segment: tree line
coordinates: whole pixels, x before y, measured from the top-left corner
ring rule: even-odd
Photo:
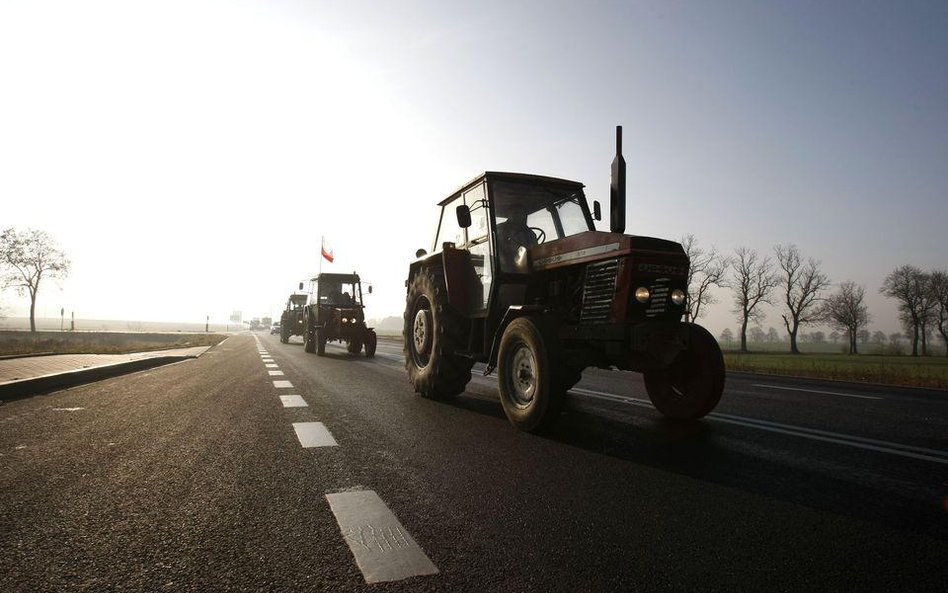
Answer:
[[[685,315],[686,321],[695,321],[716,300],[710,288],[717,287],[731,290],[739,328],[740,352],[748,352],[748,329],[751,323],[758,324],[765,318],[762,305],[779,306],[791,353],[800,354],[798,344],[801,328],[813,324],[827,324],[846,335],[850,354],[858,354],[858,344],[866,342],[867,327],[872,318],[865,303],[865,287],[848,280],[840,283],[835,292],[829,292],[832,284],[818,260],[804,256],[795,244],[775,245],[772,255],[764,255],[751,248],[737,247],[731,256],[701,248],[691,234],[682,238],[681,243],[691,262],[687,280],[688,296]],[[948,273],[942,270],[924,271],[912,265],[902,265],[887,275],[879,292],[897,302],[900,320],[912,344],[912,356],[928,355],[931,332],[936,329],[944,340],[948,356]],[[885,333],[876,332],[875,341],[885,340]]]

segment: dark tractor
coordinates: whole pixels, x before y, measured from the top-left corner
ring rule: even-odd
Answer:
[[[315,352],[320,356],[324,355],[326,343],[330,341],[346,342],[348,353],[358,353],[364,349],[366,357],[374,357],[377,343],[377,338],[373,329],[366,327],[364,319],[364,309],[361,284],[358,274],[346,274],[324,273],[313,279],[313,290],[304,309],[304,348],[306,352]]]
[[[301,293],[297,292],[290,295],[287,301],[285,309],[281,314],[280,327],[280,341],[287,344],[291,336],[304,336],[304,314],[308,296],[306,293]],[[303,283],[300,283],[299,290],[303,290]]]
[[[440,203],[442,213],[431,254],[419,249],[409,271],[404,325],[406,369],[417,393],[433,399],[449,399],[465,391],[474,362],[485,362],[485,376],[497,368],[501,401],[508,419],[521,430],[534,431],[551,426],[561,410],[566,392],[580,380],[582,370],[589,366],[642,372],[650,400],[661,413],[675,419],[695,419],[710,413],[720,400],[725,380],[723,357],[715,339],[702,326],[680,322],[685,308],[689,260],[678,242],[625,234],[625,164],[621,154],[621,131],[618,127],[611,195],[611,232],[596,232],[593,221],[602,218],[598,201],[591,214],[580,182],[533,175],[489,172],[475,178]]]

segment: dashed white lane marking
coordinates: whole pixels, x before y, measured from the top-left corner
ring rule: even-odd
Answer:
[[[881,397],[861,395],[841,393],[790,387],[761,384],[755,384],[752,386],[762,388],[792,391],[809,393],[827,395],[831,395],[854,398],[876,400],[880,400],[885,399]]]
[[[400,580],[414,576],[438,574],[437,568],[381,499],[374,491],[357,491],[326,494],[326,496],[341,532],[354,556],[357,564],[368,584]]]
[[[301,445],[305,448],[333,446],[339,445],[322,422],[301,422],[292,424]]]
[[[69,407],[65,408],[52,408],[53,411],[60,411],[73,412],[82,410],[86,409],[83,407]]]
[[[269,370],[268,373],[271,376],[284,376],[284,372],[279,370]]]
[[[266,363],[265,366],[267,368],[272,368],[274,369],[279,368],[277,364],[273,363]]]
[[[299,395],[280,395],[279,397],[282,403],[283,407],[307,407],[308,405],[306,401]]]
[[[274,380],[273,382],[274,388],[294,388],[291,382],[287,380]]]

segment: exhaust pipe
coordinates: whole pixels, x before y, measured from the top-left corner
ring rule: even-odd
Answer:
[[[623,234],[625,230],[626,192],[626,164],[622,154],[622,126],[616,126],[616,155],[612,163],[611,170],[610,209],[610,232]]]

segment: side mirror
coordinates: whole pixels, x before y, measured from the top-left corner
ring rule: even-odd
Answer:
[[[594,220],[599,221],[601,220],[601,206],[599,201],[593,201],[593,216]]]
[[[301,282],[299,284],[299,289],[301,292],[304,288],[304,284],[305,283]]]
[[[457,206],[456,210],[456,214],[458,223],[461,228],[469,228],[472,224],[470,209],[467,205],[461,205]]]
[[[427,256],[427,252],[425,249],[421,248],[417,250],[416,249],[415,256],[416,258],[420,258],[425,256],[426,254]]]

